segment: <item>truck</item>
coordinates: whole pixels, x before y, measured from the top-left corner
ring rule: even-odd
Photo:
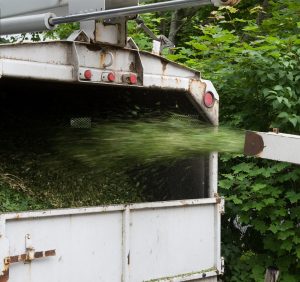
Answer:
[[[202,78],[199,72],[168,60],[160,55],[167,42],[164,37],[154,37],[153,52],[141,51],[135,43],[127,34],[127,21],[136,19],[137,14],[213,4],[217,6],[238,4],[239,0],[176,0],[147,4],[134,0],[43,0],[33,0],[21,2],[14,0],[0,0],[1,15],[0,24],[0,35],[53,30],[55,26],[63,23],[80,22],[80,30],[76,31],[66,40],[17,43],[0,45],[0,86],[5,98],[1,107],[5,107],[5,123],[17,109],[21,122],[29,116],[50,130],[58,114],[66,126],[86,126],[113,107],[122,112],[124,103],[131,103],[141,108],[148,109],[158,104],[166,111],[172,108],[185,115],[193,115],[216,128],[219,123],[219,95],[212,82]],[[185,162],[191,168],[188,177],[183,183],[178,180],[184,173],[180,163],[168,172],[169,181],[166,188],[169,192],[168,197],[151,202],[64,209],[0,213],[0,282],[95,281],[111,282],[172,281],[217,281],[224,270],[224,262],[221,256],[221,216],[224,212],[224,200],[218,193],[218,154],[213,152]],[[287,157],[283,149],[279,148],[274,155],[273,148],[280,138],[285,145],[292,142],[295,149],[299,144],[299,138],[275,133],[264,133],[250,132],[246,134],[245,151],[247,155],[299,163],[300,156],[294,153]],[[30,132],[32,124],[24,123],[19,127]]]

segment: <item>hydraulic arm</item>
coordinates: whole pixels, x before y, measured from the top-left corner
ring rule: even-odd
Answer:
[[[246,134],[244,151],[245,155],[259,157],[259,158],[268,159],[279,161],[292,163],[296,164],[300,164],[300,136],[295,135],[285,134],[274,132],[264,133],[266,132],[250,132],[249,130]]]
[[[1,15],[0,26],[0,35],[5,35],[18,33],[44,31],[53,29],[58,24],[87,21],[91,21],[129,17],[145,13],[170,10],[178,9],[196,6],[211,5],[219,6],[226,5],[236,5],[241,0],[179,0],[165,1],[152,4],[145,4],[139,5],[139,0],[127,0],[123,1],[117,0],[88,0],[84,1],[74,0],[64,0],[60,1],[56,0],[39,1],[35,0],[25,1],[20,2],[16,0],[0,0]]]

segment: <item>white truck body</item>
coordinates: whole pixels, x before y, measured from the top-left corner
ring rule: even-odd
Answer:
[[[1,260],[10,260],[10,264],[4,265],[4,274],[0,281],[46,282],[59,281],[71,281],[75,282],[84,281],[123,282],[158,281],[202,281],[216,281],[216,276],[222,272],[219,252],[220,240],[220,204],[217,199],[194,200],[137,204],[122,206],[114,206],[18,213],[1,215]],[[34,253],[31,262],[26,263],[22,257],[30,245]],[[7,248],[6,257],[3,250]],[[8,246],[4,246],[6,241]]]
[[[155,281],[217,281],[218,276],[223,270],[220,247],[220,237],[221,215],[224,209],[224,203],[217,193],[217,154],[213,153],[209,155],[208,170],[208,180],[205,186],[207,196],[201,199],[173,201],[102,207],[17,213],[0,215],[0,282],[81,281],[101,281],[105,282],[120,281],[126,282]],[[40,43],[10,44],[0,46],[0,84],[7,83],[12,79],[21,85],[23,81],[46,81],[53,84],[59,83],[65,85],[92,85],[100,88],[106,86],[128,89],[132,88],[142,90],[161,89],[162,91],[179,92],[187,96],[194,106],[208,122],[214,125],[218,125],[218,95],[211,82],[202,80],[199,73],[169,61],[161,57],[132,48],[111,47],[77,42],[44,42]],[[208,91],[216,98],[213,107],[206,107],[203,98]],[[138,79],[136,85],[131,85],[122,77],[134,74]],[[115,76],[115,82],[108,82],[105,74],[112,71]],[[92,75],[88,80],[84,75],[87,69]]]

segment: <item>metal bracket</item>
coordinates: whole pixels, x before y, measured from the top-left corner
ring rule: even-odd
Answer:
[[[120,17],[118,18],[112,18],[101,21],[96,22],[95,31],[95,36],[94,41],[97,43],[107,44],[121,47],[125,47],[127,43],[127,17]]]
[[[147,26],[142,19],[138,17],[135,20],[138,25],[138,27],[142,29],[150,38],[154,40],[153,44],[153,48],[152,52],[157,55],[161,55],[162,51],[167,48],[174,48],[175,46],[175,44],[169,40],[166,36],[162,35],[156,36],[148,26],[147,28]]]
[[[74,41],[79,42],[83,42],[90,43],[90,38],[86,33],[84,30],[77,30],[73,32],[67,39],[67,41],[76,42]]]
[[[221,273],[219,274],[224,274],[225,268],[225,258],[223,257],[221,257]]]
[[[79,74],[79,58],[76,42],[73,42],[72,45],[72,56],[71,60],[73,63],[73,77],[77,80],[75,81],[80,81]]]
[[[4,259],[4,263],[8,269],[10,264],[20,262],[29,263],[34,260],[37,259],[54,256],[56,255],[56,250],[52,250],[42,251],[36,252],[34,247],[33,244],[32,238],[30,234],[26,234],[25,239],[25,247],[26,251],[24,254],[12,256],[8,256]]]
[[[224,213],[225,215],[225,199],[224,197],[220,197],[218,193],[215,193],[216,203],[217,201],[219,213],[223,215]]]

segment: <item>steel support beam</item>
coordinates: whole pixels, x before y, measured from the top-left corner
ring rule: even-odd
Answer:
[[[121,17],[154,12],[185,8],[195,6],[200,6],[212,4],[212,0],[172,0],[174,1],[161,2],[152,4],[121,8],[109,10],[95,12],[72,15],[64,17],[60,17],[52,18],[48,21],[51,25],[55,25],[59,24],[92,20],[102,19],[113,18]]]

